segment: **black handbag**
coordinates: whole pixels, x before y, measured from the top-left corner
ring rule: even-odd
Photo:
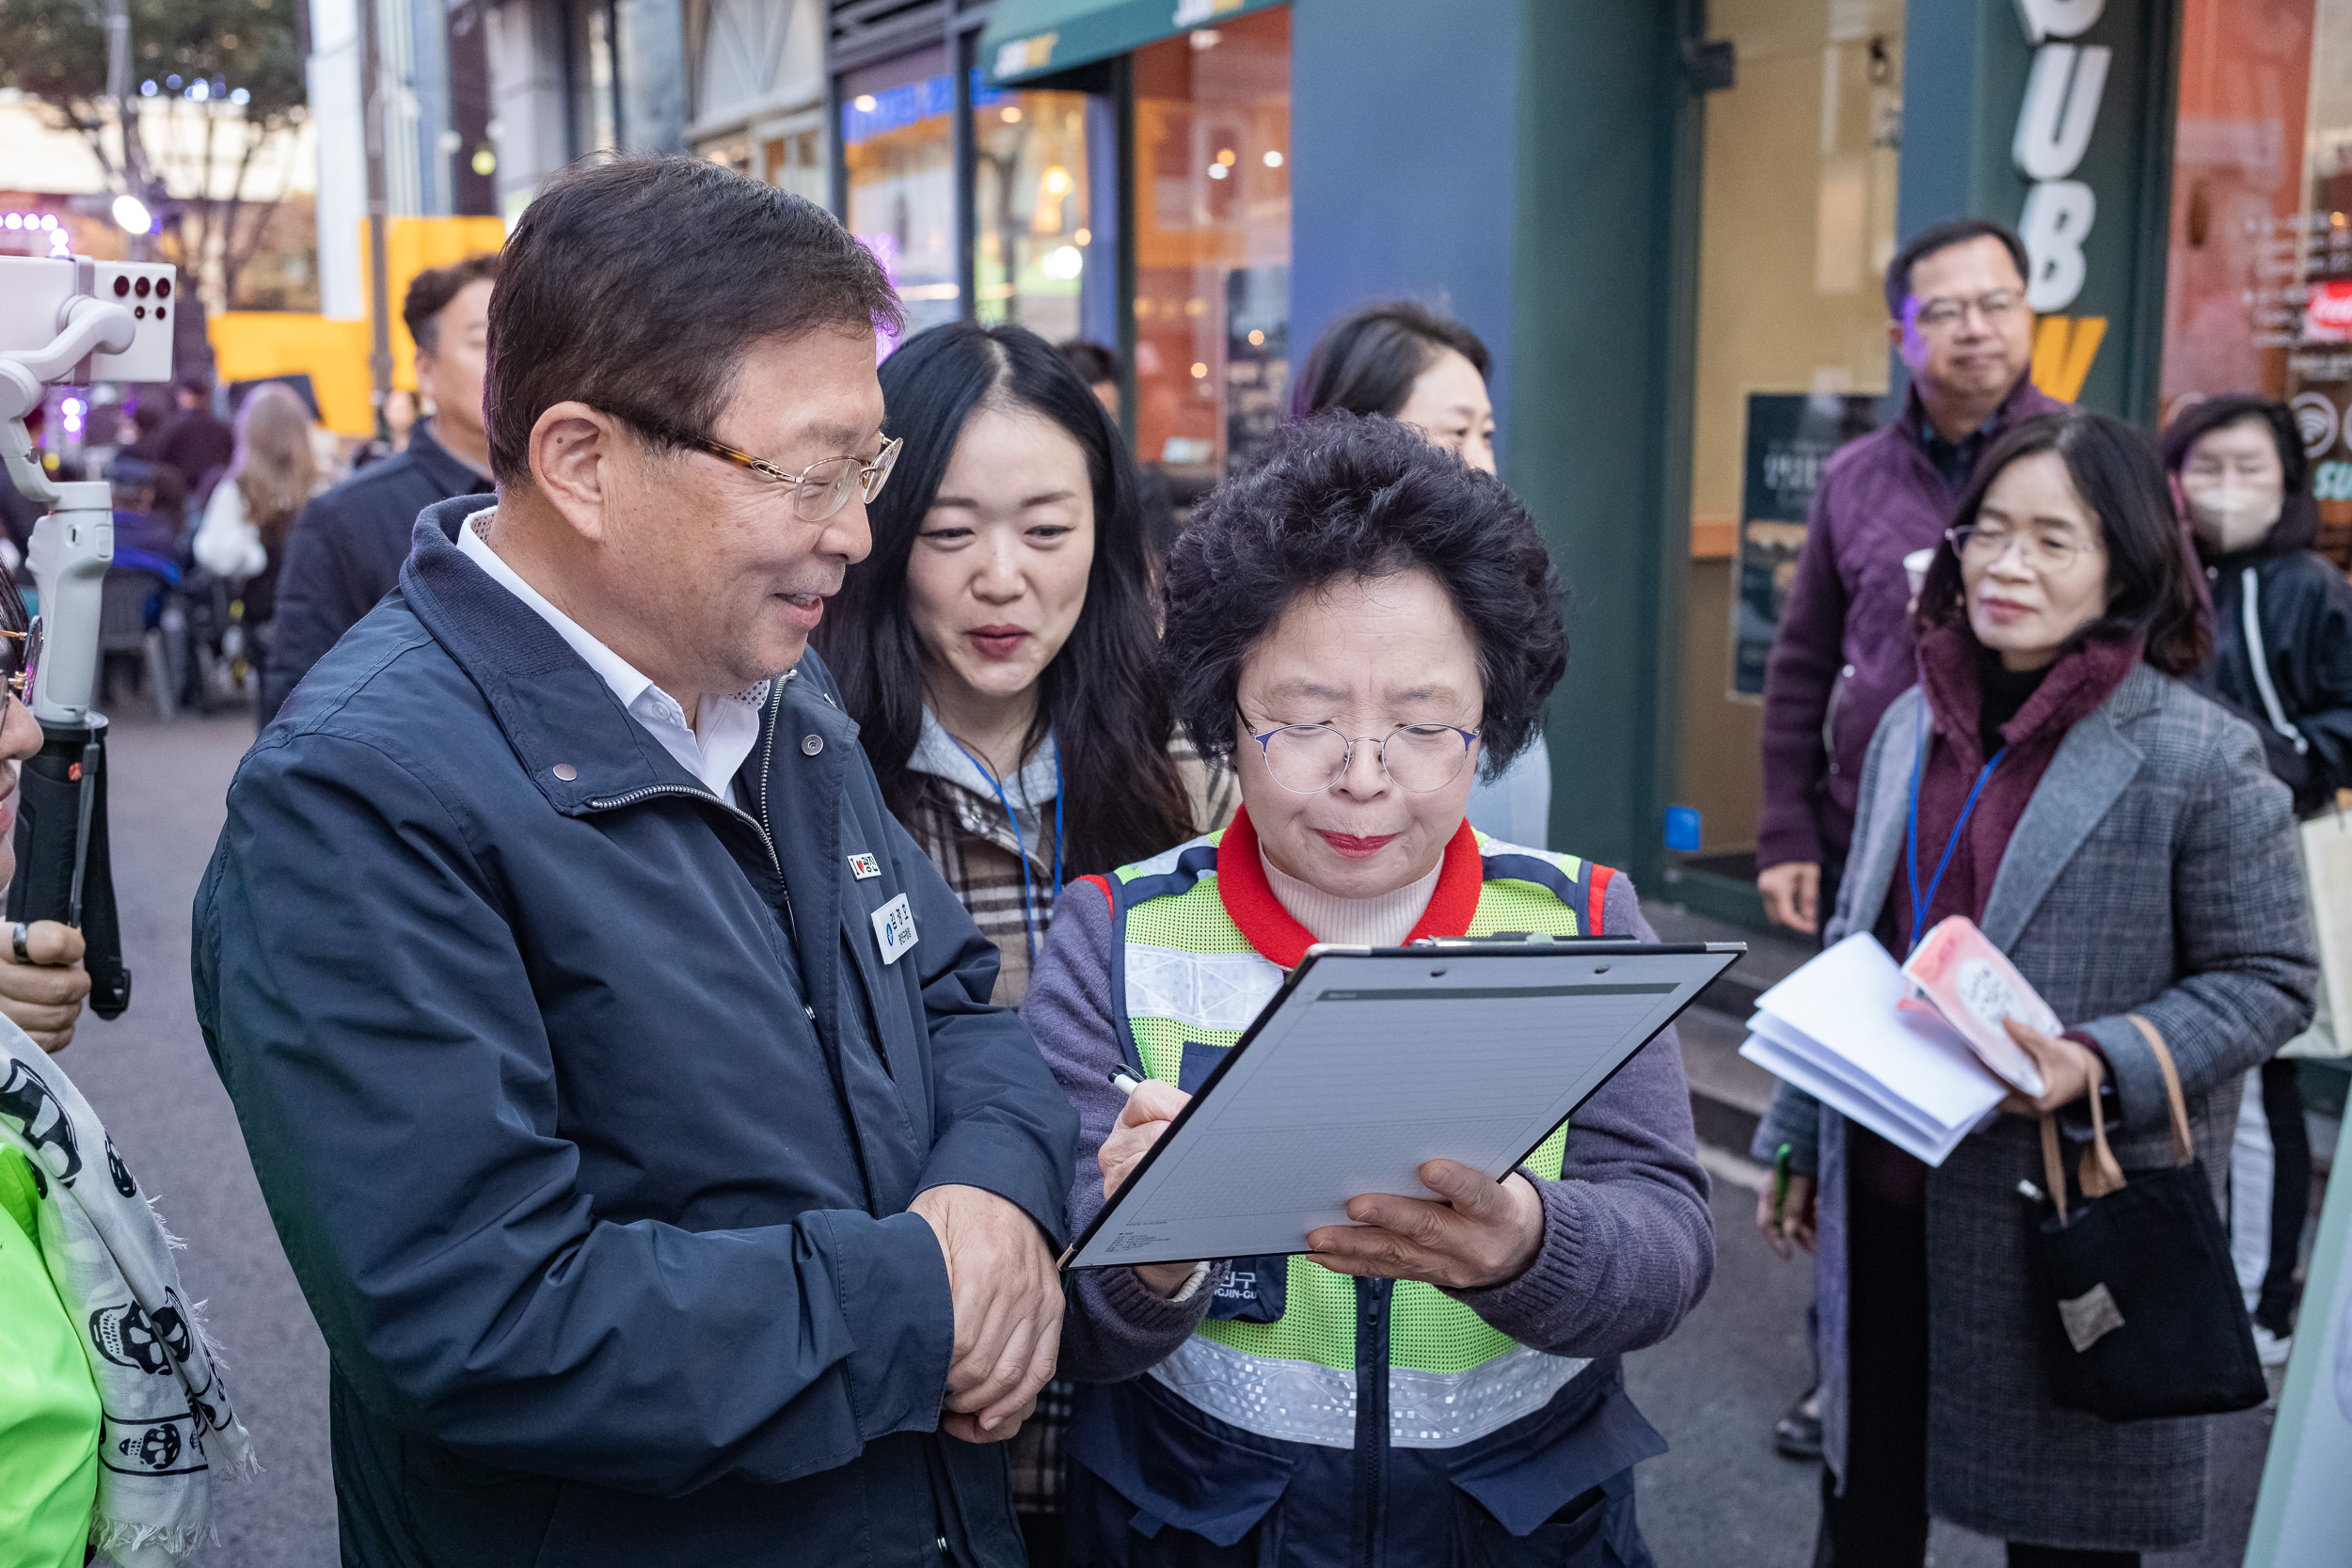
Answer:
[[[2157,1031],[2135,1014],[2166,1081],[2177,1161],[2172,1167],[2124,1174],[2116,1163],[2096,1110],[2100,1079],[2095,1066],[2091,1088],[2093,1137],[2079,1164],[2080,1203],[2070,1210],[2055,1118],[2042,1117],[2042,1154],[2055,1212],[2041,1222],[2035,1239],[2043,1287],[2050,1301],[2047,1367],[2057,1404],[2118,1421],[2219,1414],[2256,1406],[2268,1396],[2220,1216],[2193,1146],[2176,1069]]]

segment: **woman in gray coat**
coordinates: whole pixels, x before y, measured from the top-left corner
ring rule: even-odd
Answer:
[[[2008,1542],[2011,1568],[2137,1564],[2139,1552],[2190,1546],[2204,1531],[2205,1421],[2195,1418],[2113,1424],[2055,1404],[2042,1362],[2048,1303],[2036,1294],[2027,1245],[2040,1212],[2018,1194],[2020,1180],[2042,1180],[2036,1117],[2054,1109],[2083,1136],[2093,1092],[2126,1170],[2170,1164],[2166,1092],[2154,1056],[2126,1015],[2153,1023],[2178,1065],[2197,1148],[2220,1205],[2241,1077],[2307,1022],[2314,974],[2285,788],[2270,777],[2250,729],[2175,679],[2202,661],[2211,637],[2153,451],[2117,421],[2070,411],[2021,423],[1989,451],[1931,570],[1915,613],[1921,685],[1887,711],[1867,755],[1851,868],[1828,937],[1870,930],[1898,958],[1943,918],[1968,915],[2069,1024],[2061,1037],[2022,1037],[2050,1088],[2039,1101],[2012,1093],[1998,1117],[1933,1168],[1784,1085],[1757,1137],[1759,1154],[1788,1143],[1797,1177],[1777,1214],[1766,1196],[1757,1218],[1773,1246],[1817,1250],[1826,1458],[1820,1562],[1919,1565],[1931,1513]]]

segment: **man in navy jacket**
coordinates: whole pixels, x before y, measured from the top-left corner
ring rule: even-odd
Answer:
[[[873,260],[818,208],[707,163],[637,158],[575,170],[542,190],[516,229],[490,311],[489,424],[498,499],[443,501],[421,515],[399,588],[323,659],[241,767],[194,916],[197,1007],[289,1257],[330,1347],[333,1449],[344,1562],[378,1566],[1020,1563],[1001,1452],[1053,1367],[1062,1303],[1050,1250],[1061,1244],[1076,1122],[1015,1015],[988,1006],[997,956],[892,817],[806,632],[868,543],[864,506],[888,473],[872,329],[897,304]]]

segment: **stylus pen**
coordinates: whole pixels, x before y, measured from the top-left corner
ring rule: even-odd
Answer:
[[[1122,1064],[1112,1069],[1107,1075],[1111,1085],[1124,1094],[1132,1095],[1141,1085],[1140,1081],[1135,1078]]]

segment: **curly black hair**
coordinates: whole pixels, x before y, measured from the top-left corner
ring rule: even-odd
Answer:
[[[1475,640],[1484,691],[1482,770],[1490,781],[1527,747],[1567,662],[1563,590],[1532,517],[1502,484],[1391,420],[1333,411],[1283,428],[1269,439],[1249,469],[1226,480],[1201,502],[1168,561],[1162,649],[1175,710],[1202,753],[1222,758],[1232,752],[1239,678],[1247,658],[1294,601],[1336,580],[1425,571],[1444,589]]]

